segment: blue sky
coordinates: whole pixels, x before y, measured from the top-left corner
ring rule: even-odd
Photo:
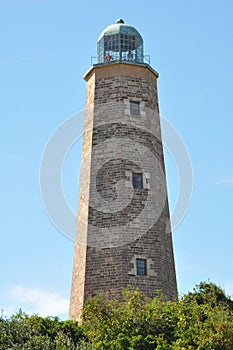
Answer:
[[[1,131],[1,255],[1,271],[0,306],[8,315],[21,307],[28,312],[38,312],[42,315],[57,315],[66,318],[68,309],[73,256],[73,242],[62,235],[52,224],[44,209],[40,194],[39,173],[43,151],[52,133],[63,121],[84,108],[85,102],[85,83],[82,77],[91,65],[91,56],[96,56],[96,42],[99,35],[106,26],[113,23],[120,17],[137,28],[143,36],[145,44],[145,54],[150,54],[152,67],[159,72],[159,98],[161,114],[171,122],[183,139],[190,154],[194,175],[194,185],[191,203],[183,221],[173,234],[179,293],[182,294],[193,288],[194,284],[209,279],[225,288],[228,294],[233,294],[232,263],[232,231],[233,165],[232,161],[233,145],[232,137],[233,123],[233,71],[232,67],[233,57],[233,4],[230,0],[164,1],[121,1],[82,2],[71,0],[1,0],[0,5],[1,48],[0,55],[1,97],[0,111]],[[78,180],[81,142],[73,146],[64,163],[62,178],[63,190],[74,212],[77,206]],[[170,206],[172,213],[177,195],[177,172],[170,155],[166,151],[166,159]]]

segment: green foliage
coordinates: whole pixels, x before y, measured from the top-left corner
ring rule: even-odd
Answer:
[[[151,350],[233,350],[233,303],[231,299],[225,295],[224,291],[219,287],[211,283],[202,282],[195,288],[193,292],[187,294],[179,301],[165,301],[160,297],[150,300],[137,291],[123,291],[121,295],[112,300],[106,295],[99,296],[86,302],[83,313],[83,326],[84,332],[93,345],[93,349],[136,350],[146,349]]]
[[[224,292],[221,288],[212,283],[201,282],[193,291],[184,296],[178,301],[166,301],[160,296],[151,300],[138,291],[123,290],[121,294],[112,299],[107,295],[98,296],[86,302],[82,317],[82,325],[72,321],[61,321],[55,317],[49,317],[43,318],[37,315],[29,316],[21,311],[9,318],[0,316],[0,349],[7,350],[94,350],[200,350],[233,350],[233,302]]]
[[[183,297],[183,300],[189,303],[194,301],[195,300],[196,301],[198,305],[204,304],[208,304],[212,307],[219,306],[221,305],[233,310],[233,302],[230,297],[228,297],[220,287],[210,282],[209,283],[205,282],[202,282],[194,288],[194,292],[191,292],[187,294],[187,295]]]
[[[24,313],[20,310],[17,314],[11,316],[10,318],[6,318],[2,315],[0,319],[0,349],[8,350],[13,349],[29,350],[33,349],[38,350],[68,350],[82,349],[81,345],[81,341],[84,337],[82,329],[76,322],[68,321],[61,321],[56,317],[49,317],[43,318],[37,315],[29,316]]]

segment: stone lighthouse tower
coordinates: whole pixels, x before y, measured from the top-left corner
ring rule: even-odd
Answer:
[[[78,204],[78,210],[70,306],[70,319],[79,319],[84,302],[88,298],[107,291],[113,294],[128,286],[140,290],[152,298],[160,290],[168,300],[177,296],[177,287],[171,234],[163,151],[161,136],[157,87],[158,73],[152,68],[144,55],[143,39],[137,30],[120,19],[114,24],[107,27],[100,36],[97,43],[98,63],[93,65],[84,77],[86,81],[86,103]]]

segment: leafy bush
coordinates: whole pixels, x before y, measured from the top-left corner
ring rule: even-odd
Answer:
[[[139,291],[123,290],[121,294],[112,299],[107,295],[100,295],[86,302],[83,312],[81,325],[73,321],[61,321],[56,317],[49,317],[43,318],[37,315],[29,316],[21,311],[9,318],[0,316],[0,350],[99,350],[199,350],[233,350],[233,301],[224,292],[221,288],[212,283],[201,282],[192,292],[185,295],[178,301],[165,301],[161,295],[151,301]]]
[[[17,314],[13,315],[9,318],[7,318],[2,315],[0,319],[0,349],[7,350],[7,349],[40,350],[68,350],[81,349],[78,345],[84,337],[81,327],[77,325],[77,323],[70,321],[61,321],[56,317],[49,317],[43,318],[37,315],[29,316],[24,313],[20,310]]]
[[[141,350],[145,349],[152,350],[213,350],[233,350],[233,314],[232,307],[233,303],[231,299],[225,295],[224,291],[219,287],[211,283],[202,282],[191,292],[186,295],[179,301],[164,301],[161,296],[154,299],[150,300],[138,291],[133,291],[125,290],[116,298],[112,300],[106,295],[99,296],[86,302],[83,312],[83,326],[84,332],[93,345],[93,349],[132,350]]]

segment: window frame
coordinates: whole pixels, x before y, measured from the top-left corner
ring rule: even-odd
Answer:
[[[147,259],[143,258],[136,258],[136,275],[139,276],[147,276]],[[139,266],[140,263],[143,263],[142,266]]]
[[[140,116],[140,101],[138,101],[130,100],[130,115],[135,116]]]
[[[143,189],[143,174],[141,173],[133,172],[132,175],[132,184],[134,189]],[[139,177],[140,175],[140,179],[138,180],[135,179],[136,175],[137,176]],[[135,186],[135,184],[139,184],[139,186]]]

